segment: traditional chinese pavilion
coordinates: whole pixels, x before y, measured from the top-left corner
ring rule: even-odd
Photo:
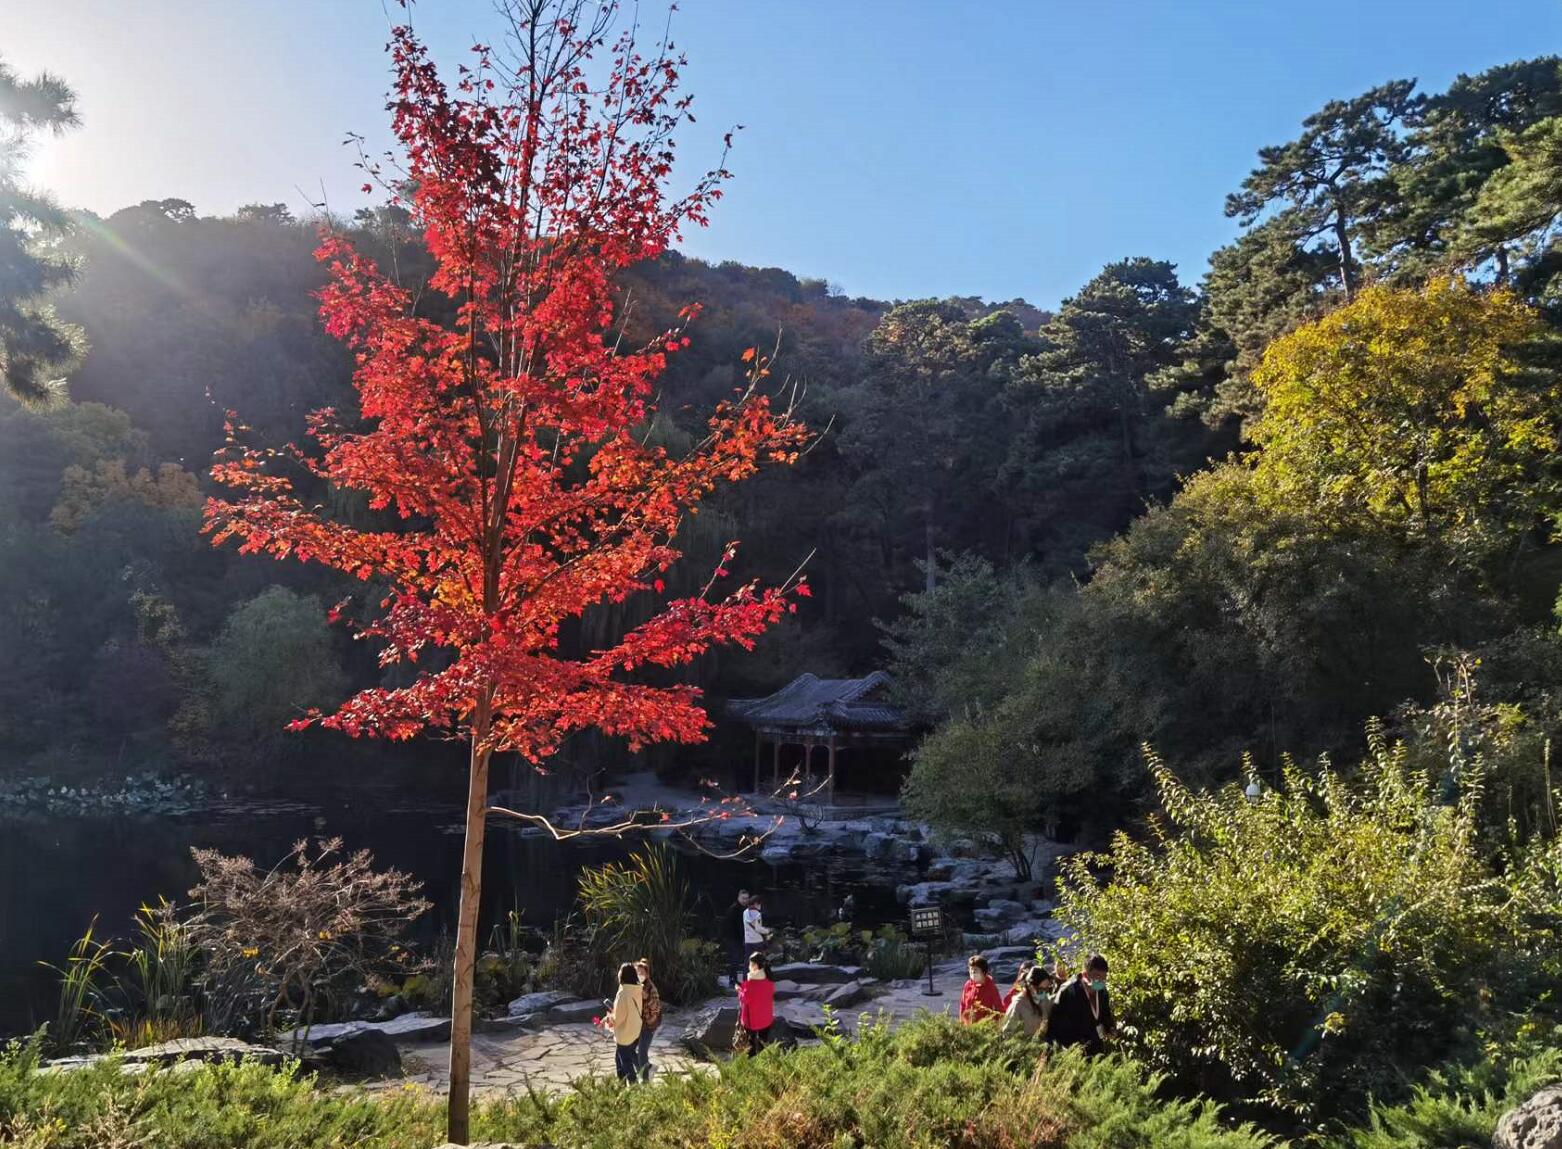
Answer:
[[[822,679],[806,672],[768,697],[729,701],[727,715],[755,730],[754,791],[760,793],[768,743],[772,788],[779,787],[786,771],[797,769],[806,780],[822,777],[827,801],[833,801],[842,756],[851,755],[853,776],[863,782],[868,780],[857,772],[859,766],[883,766],[886,758],[896,763],[912,739],[912,726],[902,711],[887,698],[891,681],[887,673],[875,672],[859,679]],[[816,763],[815,750],[823,750],[823,761]]]

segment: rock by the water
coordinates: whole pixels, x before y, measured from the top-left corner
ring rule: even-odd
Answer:
[[[555,1006],[571,1000],[571,994],[559,991],[542,991],[524,995],[513,1000],[508,1005],[507,1010],[508,1016],[515,1017],[543,1013]]]
[[[450,1019],[433,1017],[425,1012],[404,1014],[388,1021],[359,1021],[321,1024],[294,1031],[285,1038],[285,1045],[291,1049],[306,1049],[313,1052],[322,1051],[340,1038],[364,1031],[377,1031],[394,1040],[413,1042],[433,1042],[448,1041],[450,1036]]]
[[[848,1008],[867,1000],[869,996],[867,991],[859,981],[852,981],[839,986],[824,999],[824,1003],[834,1009]]]
[[[1028,915],[1027,907],[1019,901],[1007,899],[994,899],[987,903],[986,909],[1002,913],[1007,921],[1019,921]]]
[[[790,847],[782,845],[770,845],[761,850],[760,857],[763,862],[774,865],[787,863],[793,861],[793,853]]]
[[[126,1063],[169,1064],[189,1060],[208,1062],[220,1062],[252,1060],[271,1066],[282,1064],[287,1057],[279,1050],[233,1038],[219,1037],[201,1037],[176,1039],[130,1051],[122,1055]]]
[[[1033,960],[1036,955],[1035,947],[1027,945],[1009,945],[990,948],[985,951],[984,956],[990,961],[1019,960]]]
[[[874,832],[866,835],[862,840],[862,851],[866,858],[873,860],[886,860],[894,855],[897,842],[895,838],[888,834],[880,832]]]
[[[807,962],[794,962],[775,965],[771,970],[771,977],[776,980],[793,982],[799,985],[843,984],[859,978],[863,971],[860,967]]]
[[[396,1040],[415,1042],[440,1042],[449,1040],[451,1023],[449,1018],[442,1018],[419,1012],[404,1014],[390,1021],[366,1023],[367,1027],[377,1029]]]
[[[994,899],[974,912],[974,918],[981,927],[997,932],[1024,919],[1030,913],[1022,902],[1006,899]]]
[[[724,1053],[731,1050],[736,1027],[738,1023],[739,1011],[737,1005],[728,1005],[705,1010],[696,1015],[681,1033],[681,1042],[697,1055],[706,1056],[715,1053]]]
[[[56,1071],[67,1071],[95,1065],[109,1057],[117,1057],[122,1065],[132,1072],[140,1072],[151,1066],[172,1066],[184,1061],[214,1063],[251,1060],[273,1067],[283,1064],[288,1058],[282,1051],[233,1038],[217,1037],[175,1039],[118,1054],[103,1054],[63,1058],[46,1064],[44,1068]]]
[[[1562,1084],[1555,1084],[1542,1089],[1518,1107],[1503,1115],[1497,1124],[1491,1149],[1562,1149]]]
[[[774,979],[774,992],[776,1001],[782,1001],[802,996],[802,988],[797,982],[781,979]]]
[[[395,1040],[380,1029],[364,1028],[339,1036],[317,1055],[334,1071],[347,1075],[365,1077],[380,1077],[399,1076],[403,1068]]]

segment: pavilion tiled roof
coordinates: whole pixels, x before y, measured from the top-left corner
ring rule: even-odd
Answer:
[[[878,671],[861,678],[841,679],[823,679],[806,672],[770,696],[760,698],[731,700],[726,710],[730,716],[757,727],[806,730],[815,729],[849,730],[869,732],[909,732],[910,724],[901,710],[884,699],[891,681],[885,672]]]

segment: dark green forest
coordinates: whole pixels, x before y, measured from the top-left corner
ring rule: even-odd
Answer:
[[[819,438],[798,463],[729,492],[688,527],[679,579],[696,586],[733,538],[743,574],[781,580],[805,561],[816,593],[754,653],[708,657],[695,672],[711,703],[772,689],[805,669],[826,676],[888,666],[925,729],[908,796],[956,824],[952,790],[997,794],[1016,831],[1063,822],[1109,826],[1149,798],[1140,747],[1147,742],[1206,781],[1279,767],[1283,756],[1356,751],[1372,718],[1416,741],[1495,759],[1517,819],[1537,817],[1562,653],[1556,634],[1555,462],[1514,447],[1462,453],[1508,405],[1554,429],[1562,74],[1554,57],[1461,77],[1444,93],[1395,82],[1326,106],[1272,147],[1224,206],[1241,230],[1198,274],[1143,255],[1112,262],[1050,314],[1020,301],[853,299],[791,272],[665,256],[622,282],[630,334],[654,332],[688,302],[704,304],[689,350],[671,360],[653,433],[676,447],[739,378],[744,348],[777,346],[777,374],[805,389],[802,413]],[[79,347],[64,401],[0,399],[0,770],[68,779],[111,770],[178,769],[261,786],[389,759],[411,769],[444,761],[439,743],[390,750],[281,729],[292,716],[375,680],[374,651],[351,645],[325,618],[346,589],[318,571],[215,552],[197,532],[209,465],[230,409],[272,444],[298,438],[306,412],[350,399],[348,354],[319,328],[312,294],[324,280],[312,256],[321,222],[261,203],[219,218],[175,198],[41,222],[28,241],[63,271],[12,296],[46,298]],[[1371,477],[1401,465],[1375,444],[1295,440],[1299,421],[1273,404],[1317,374],[1283,338],[1344,313],[1346,328],[1460,321],[1459,348],[1479,346],[1492,314],[1443,315],[1436,288],[1454,281],[1536,318],[1498,365],[1483,413],[1453,392],[1391,398],[1351,415],[1410,430],[1406,474],[1449,462],[1467,470],[1439,507],[1404,513],[1370,494]],[[428,276],[429,262],[398,208],[333,221],[411,286]],[[651,756],[666,771],[731,763],[743,750],[719,736],[707,748]],[[633,603],[593,612],[567,641],[587,645],[632,623]],[[616,748],[578,741],[563,756],[579,769],[625,763]],[[336,491],[317,491],[343,515],[369,514]],[[1351,368],[1392,374],[1404,367],[1387,354]]]

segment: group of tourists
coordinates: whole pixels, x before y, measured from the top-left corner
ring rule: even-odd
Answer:
[[[743,890],[728,911],[725,925],[730,961],[729,980],[739,997],[739,1018],[734,1048],[753,1057],[768,1044],[774,1022],[774,988],[765,951],[773,932],[762,923],[762,899]],[[619,967],[617,992],[608,1013],[598,1021],[612,1036],[616,1045],[615,1070],[619,1079],[630,1083],[648,1081],[654,1069],[648,1055],[663,1014],[662,1000],[653,980],[648,957]]]
[[[653,1069],[649,1059],[651,1044],[663,1018],[662,1000],[651,974],[651,964],[647,957],[621,965],[618,974],[618,988],[608,1014],[599,1023],[612,1034],[615,1044],[615,1071],[619,1079],[630,1083],[649,1080]]]
[[[1116,1028],[1107,985],[1108,963],[1102,954],[1091,955],[1081,972],[1069,978],[1061,963],[1050,970],[1038,963],[1024,963],[1013,986],[1001,997],[987,960],[978,954],[967,961],[968,974],[960,1004],[960,1020],[967,1025],[997,1021],[1004,1033],[1017,1033],[1060,1047],[1080,1046],[1090,1053],[1100,1053]]]
[[[1081,1046],[1089,1053],[1100,1053],[1116,1030],[1107,983],[1108,963],[1104,955],[1090,955],[1082,971],[1071,977],[1061,963],[1050,969],[1034,961],[1023,963],[1012,987],[1001,995],[986,958],[975,954],[967,962],[968,979],[961,994],[959,1017],[964,1025],[996,1021],[1003,1032],[1020,1034],[1059,1047]],[[729,958],[729,983],[737,992],[739,1011],[733,1050],[753,1057],[770,1044],[775,1020],[775,988],[766,951],[773,932],[763,924],[762,899],[743,890],[725,915],[723,924]],[[607,1016],[599,1020],[616,1041],[616,1075],[627,1083],[651,1079],[650,1047],[663,1016],[662,999],[652,978],[649,958],[620,966],[617,992]]]

